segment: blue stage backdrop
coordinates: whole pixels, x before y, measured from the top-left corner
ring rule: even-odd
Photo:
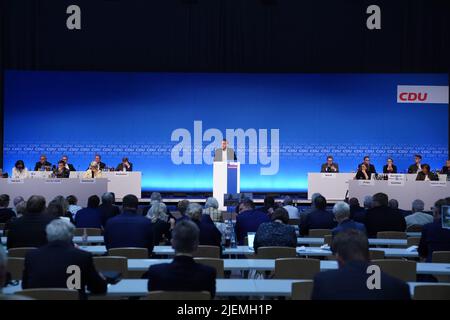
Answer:
[[[413,160],[413,154],[421,153],[424,161],[436,169],[443,165],[448,156],[448,103],[431,103],[419,95],[420,103],[397,103],[398,85],[448,86],[448,76],[444,74],[230,74],[160,73],[39,72],[7,71],[5,84],[4,125],[4,170],[10,171],[17,159],[23,159],[28,167],[32,169],[40,154],[46,154],[53,164],[65,153],[78,170],[85,170],[97,152],[108,166],[116,166],[123,156],[128,156],[135,169],[143,172],[143,190],[203,191],[212,189],[212,162],[213,150],[220,145],[222,137],[227,136],[241,163],[241,190],[246,191],[304,191],[307,187],[307,172],[318,172],[328,153],[334,156],[343,172],[355,171],[365,154],[370,156],[379,172],[387,157],[391,155],[402,173]],[[417,99],[416,94],[407,93],[402,97],[407,101]]]

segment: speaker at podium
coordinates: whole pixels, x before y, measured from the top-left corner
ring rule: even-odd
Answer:
[[[223,161],[217,161],[213,163],[213,197],[216,198],[219,204],[219,210],[227,210],[227,208],[224,204],[224,194],[236,194],[240,193],[240,163],[235,161],[231,161],[227,162]]]

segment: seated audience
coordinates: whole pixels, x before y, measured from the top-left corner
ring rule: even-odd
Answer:
[[[115,204],[114,206],[115,201],[115,197],[113,193],[109,192],[107,192],[102,195],[102,203],[98,208],[100,212],[102,226],[105,227],[107,221],[111,218],[120,214],[120,209]]]
[[[133,164],[130,162],[129,161],[127,157],[125,157],[121,160],[123,161],[116,167],[116,171],[129,171],[127,172],[133,171]]]
[[[286,209],[282,208],[277,208],[271,216],[272,221],[263,223],[259,226],[255,235],[254,242],[254,249],[256,254],[259,247],[269,247],[274,246],[291,247],[295,248],[297,245],[297,236],[295,230],[293,226],[288,225],[289,219],[289,215]]]
[[[22,201],[17,204],[15,209],[16,211],[16,217],[19,218],[26,214],[26,209],[27,203],[26,201]],[[10,222],[12,221],[11,219]]]
[[[365,220],[365,224],[368,234],[368,238],[376,238],[378,232],[383,231],[400,231],[404,232],[406,228],[406,223],[404,217],[399,213],[395,211],[388,207],[388,196],[383,193],[378,193],[373,196],[372,208],[367,211]]]
[[[169,221],[171,225],[171,229],[173,229],[176,223],[177,223],[184,220],[190,220],[189,216],[186,215],[186,211],[190,203],[189,200],[185,200],[187,199],[183,200],[180,200],[177,205],[177,208],[179,215],[175,215],[171,214],[170,216],[170,220]]]
[[[25,202],[25,200],[22,196],[18,196],[14,198],[13,201],[14,208],[12,210],[17,213],[17,205],[22,202]]]
[[[78,201],[78,200],[75,195],[70,195],[66,198],[68,205],[68,213],[70,213],[72,221],[75,221],[76,214],[80,209],[81,211],[82,207],[77,205]]]
[[[40,160],[35,164],[34,171],[50,171],[52,166],[52,164],[51,163],[47,161],[47,156],[45,155],[41,155],[40,158]]]
[[[261,209],[260,207],[260,211],[265,213],[270,216],[277,207],[274,197],[270,196],[265,196],[264,201],[264,205]]]
[[[149,209],[146,217],[151,221],[153,233],[153,244],[157,245],[171,238],[170,229],[170,225],[168,221],[167,207],[164,203],[160,202],[155,202]]]
[[[424,210],[424,203],[421,199],[417,199],[413,201],[412,206],[412,214],[405,217],[406,224],[407,228],[413,225],[420,225],[422,226],[426,224],[434,222],[433,221],[433,217],[431,214],[423,212]]]
[[[326,271],[318,273],[314,278],[314,283],[312,295],[312,300],[410,300],[410,295],[409,286],[404,282],[398,279],[392,277],[383,272],[380,275],[380,289],[369,289],[367,284],[370,282],[369,277],[373,274],[367,272],[369,264],[369,248],[368,239],[362,232],[351,229],[339,233],[334,238],[332,244],[332,250],[336,256],[339,268],[335,270]]]
[[[46,225],[53,219],[45,214],[46,204],[45,198],[41,196],[33,195],[27,201],[26,211],[22,217],[12,220],[8,227],[7,248],[24,247],[39,247],[47,243],[47,239],[45,231]]]
[[[235,231],[238,245],[243,245],[244,241],[247,236],[248,232],[256,232],[261,223],[268,222],[271,220],[266,214],[255,209],[254,202],[250,199],[243,199],[239,205],[239,213],[236,218]]]
[[[356,174],[355,179],[358,180],[370,180],[371,178],[371,173],[367,168],[366,164],[362,163],[359,168]]]
[[[88,198],[87,208],[84,208],[78,211],[75,218],[75,224],[77,228],[102,228],[102,223],[101,216],[99,208],[100,200],[97,195],[93,195]]]
[[[392,174],[397,173],[397,166],[393,164],[393,160],[392,158],[388,158],[387,160],[387,164],[383,166],[383,173],[388,174]]]
[[[399,208],[399,204],[398,200],[394,199],[389,199],[388,203],[388,207],[395,211],[399,213],[404,217],[409,216],[407,215],[411,214],[409,211],[405,210]]]
[[[360,223],[364,223],[365,216],[366,210],[362,207],[361,207],[358,199],[356,198],[351,198],[349,199],[350,213],[350,218],[355,221]]]
[[[338,226],[332,230],[333,237],[340,232],[350,229],[354,229],[366,233],[366,229],[363,223],[356,222],[350,218],[350,207],[347,203],[343,202],[337,202],[333,208],[333,212],[336,220],[338,224]]]
[[[290,196],[286,196],[283,201],[283,208],[287,211],[289,215],[289,219],[299,219],[300,217],[299,211],[298,211],[297,207],[293,206],[293,201],[291,197]]]
[[[29,174],[28,170],[25,165],[23,160],[17,160],[14,167],[12,170],[12,174],[11,178],[16,179],[24,179],[29,178]]]
[[[208,197],[210,198],[207,198],[203,212],[204,215],[209,215],[211,219],[214,223],[217,228],[221,233],[222,237],[222,243],[224,243],[225,237],[226,228],[226,224],[224,220],[222,212],[218,209],[219,205],[217,200],[213,197]]]
[[[154,244],[153,241],[153,234],[151,221],[137,212],[139,201],[137,197],[133,195],[126,195],[123,199],[123,212],[107,221],[104,233],[104,239],[106,248],[131,247],[148,248],[149,257],[152,253]]]
[[[435,173],[431,172],[430,166],[428,164],[424,164],[422,165],[422,169],[421,171],[417,173],[416,181],[438,181],[439,179],[439,178]]]
[[[55,167],[54,174],[57,178],[69,178],[70,174],[70,170],[66,168],[66,166],[65,162],[61,160],[61,161],[58,162],[58,165],[56,169]]]
[[[57,196],[53,199],[56,201],[61,205],[63,209],[63,213],[62,217],[69,219],[70,222],[74,224],[74,221],[71,213],[69,210],[69,204],[67,200],[64,196],[60,195],[58,196]]]
[[[186,213],[199,229],[199,245],[207,245],[221,247],[222,238],[222,234],[217,228],[209,215],[203,215],[203,208],[199,204],[195,203],[190,203],[187,209]]]
[[[441,215],[441,210],[442,206],[446,205],[450,205],[445,199],[441,199],[436,202],[433,209],[433,214],[434,222],[424,225],[422,229],[421,237],[418,249],[419,256],[427,262],[432,262],[432,255],[434,251],[450,251],[450,229],[442,228]]]
[[[93,161],[94,162],[91,162],[89,169],[84,173],[83,178],[86,179],[102,178],[102,173],[97,162]]]
[[[216,271],[214,268],[197,263],[193,259],[192,255],[197,249],[199,242],[199,230],[196,224],[187,220],[177,223],[172,233],[172,246],[175,251],[175,256],[172,262],[150,266],[149,270],[146,272],[145,277],[148,278],[148,291],[207,291],[211,293],[211,297],[214,297],[216,289]]]
[[[62,205],[56,200],[52,200],[48,205],[46,210],[46,214],[50,217],[54,219],[61,218],[61,219],[65,219],[70,222],[70,219],[66,217],[64,217],[64,209]]]
[[[330,212],[326,211],[327,202],[325,198],[321,195],[314,198],[314,206],[315,210],[306,215],[304,219],[300,225],[300,234],[304,236],[309,234],[309,229],[332,229],[336,226],[336,222],[334,220],[334,215]]]
[[[10,198],[9,196],[5,194],[1,194],[0,197],[0,223],[8,223],[12,218],[16,217],[16,216],[15,212],[11,209],[9,208]]]
[[[373,202],[373,197],[371,196],[365,196],[364,199],[363,205],[365,210],[367,211],[368,210],[372,208]]]
[[[48,244],[38,249],[30,251],[26,254],[22,285],[23,289],[40,288],[67,288],[67,283],[69,274],[67,273],[68,267],[74,265],[80,267],[81,284],[80,297],[84,297],[86,285],[88,291],[95,294],[105,293],[107,290],[107,284],[105,280],[96,270],[93,260],[92,255],[88,252],[75,248],[72,243],[74,231],[74,226],[66,220],[60,219],[56,219],[47,225],[46,230],[46,236],[48,240]]]

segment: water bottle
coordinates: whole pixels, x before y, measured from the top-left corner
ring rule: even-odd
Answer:
[[[236,240],[236,236],[233,223],[232,222],[230,218],[231,228],[231,248],[237,248]]]
[[[228,248],[231,246],[231,225],[231,220],[227,221],[225,232],[225,247]]]
[[[83,229],[82,244],[83,246],[87,246],[88,244],[88,236],[86,228]]]

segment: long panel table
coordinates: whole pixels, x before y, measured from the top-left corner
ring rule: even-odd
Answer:
[[[70,195],[76,195],[79,206],[87,206],[87,200],[92,195],[96,195],[100,197],[103,193],[107,192],[107,187],[108,179],[104,178],[94,179],[68,179],[34,178],[22,179],[0,178],[0,193],[4,193],[9,195],[12,200],[19,195],[26,199],[33,195],[43,195],[48,201],[59,195],[66,197]]]
[[[312,195],[315,193],[319,193],[324,196],[328,200],[341,200],[345,199],[346,194],[348,190],[348,181],[354,178],[355,173],[308,173],[308,199],[311,200]]]

